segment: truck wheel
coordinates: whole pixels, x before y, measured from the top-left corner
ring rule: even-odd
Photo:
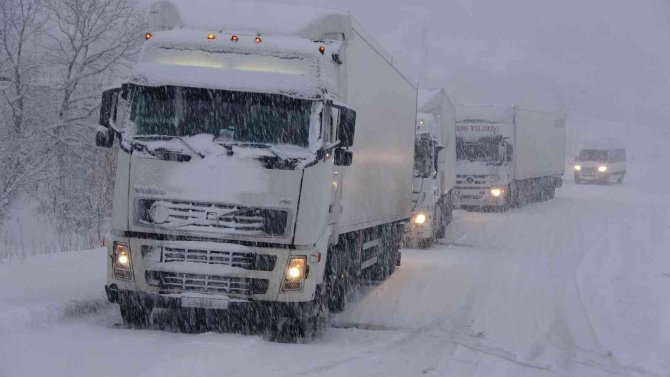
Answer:
[[[556,188],[553,184],[549,186],[547,190],[547,200],[554,199],[555,195]]]
[[[446,210],[442,204],[439,204],[436,208],[435,227],[436,225],[435,239],[438,240],[444,238],[446,234],[447,219],[445,214]]]
[[[284,343],[297,343],[303,340],[311,338],[317,333],[319,320],[317,316],[310,316],[309,318],[293,317],[279,317],[271,327],[269,330],[269,340],[273,342]]]
[[[125,324],[135,327],[147,327],[150,321],[150,317],[152,309],[148,307],[138,305],[126,304],[120,304],[120,310],[121,316]]]
[[[329,310],[334,313],[341,312],[346,308],[346,300],[348,292],[347,285],[347,269],[344,258],[345,257],[342,248],[338,245],[331,247],[328,257],[326,267],[326,285],[327,305]]]
[[[619,178],[617,182],[618,184],[622,184],[623,182],[625,173],[622,173]]]

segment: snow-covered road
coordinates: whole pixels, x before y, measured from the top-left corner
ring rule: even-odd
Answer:
[[[136,330],[122,328],[117,307],[105,303],[103,294],[105,254],[103,250],[46,255],[0,266],[0,376],[263,376],[549,376],[670,375],[670,243],[669,220],[670,201],[651,168],[635,167],[622,186],[577,186],[568,181],[558,192],[556,199],[503,213],[471,213],[458,211],[447,237],[431,250],[404,250],[402,267],[386,283],[370,287],[356,297],[345,312],[333,317],[332,323],[322,336],[307,344],[274,344],[256,336],[220,333],[182,334],[158,329]]]

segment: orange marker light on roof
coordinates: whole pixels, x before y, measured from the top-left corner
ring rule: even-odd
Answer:
[[[319,52],[322,54],[326,53],[325,52],[325,48],[326,50],[325,45],[324,47],[323,45],[319,47]]]
[[[207,35],[207,39],[210,40],[214,40],[216,37],[213,33],[210,33]]]
[[[236,35],[232,35],[231,37],[231,41],[236,42],[239,40],[238,36]]]
[[[148,40],[152,38],[152,34],[150,32],[146,32],[144,36],[145,40]]]
[[[261,37],[260,36],[256,36],[255,39],[255,43],[261,43],[262,41]]]

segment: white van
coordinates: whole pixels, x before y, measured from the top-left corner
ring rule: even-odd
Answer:
[[[626,172],[626,154],[625,149],[622,144],[615,140],[611,139],[601,139],[585,144],[576,158],[574,166],[574,179],[575,183],[595,182],[609,184],[613,182],[618,183],[622,183]]]

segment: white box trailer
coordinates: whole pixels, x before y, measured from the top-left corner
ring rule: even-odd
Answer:
[[[518,106],[490,105],[458,105],[457,110],[457,188],[454,193],[454,199],[458,207],[466,208],[479,207],[498,207],[503,209],[533,201],[544,200],[553,198],[555,189],[561,186],[565,167],[565,115],[561,112],[526,108]]]
[[[399,262],[403,224],[411,215],[412,176],[417,87],[348,12],[266,4],[197,0],[186,2],[158,1],[152,4],[146,44],[127,84],[104,92],[96,144],[108,147],[120,140],[106,291],[110,301],[119,303],[124,321],[135,324],[145,323],[153,307],[230,309],[255,311],[254,317],[266,317],[274,337],[304,335],[325,309],[342,311],[348,294],[364,279],[384,280]]]
[[[417,117],[417,125],[415,147],[414,184],[413,193],[414,208],[412,217],[405,236],[406,244],[412,246],[428,247],[438,239],[444,237],[446,229],[452,218],[453,205],[451,195],[456,183],[456,161],[455,108],[444,89],[419,89],[419,111]]]

